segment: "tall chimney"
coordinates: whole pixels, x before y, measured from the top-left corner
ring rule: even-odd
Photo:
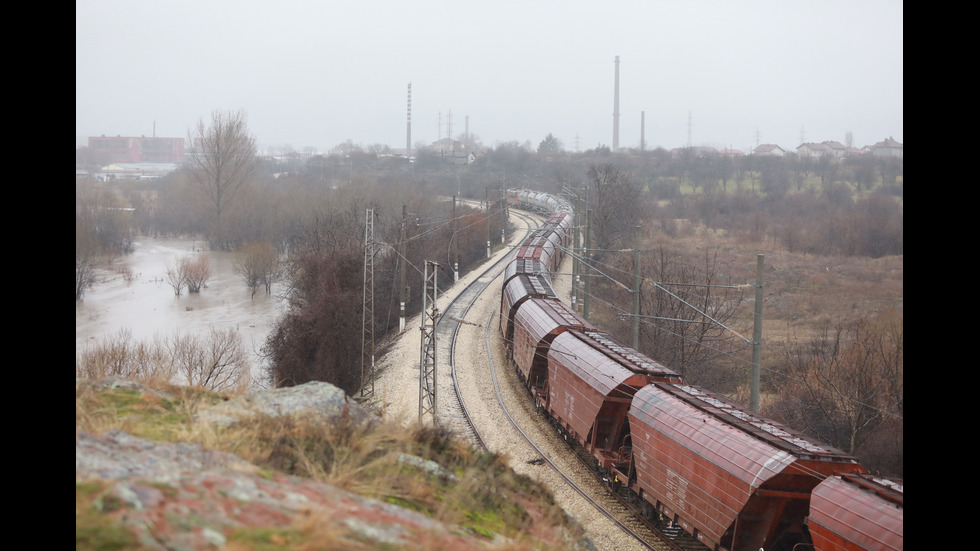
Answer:
[[[641,111],[641,129],[640,146],[640,150],[643,151],[645,150],[645,111]]]
[[[615,56],[615,78],[614,97],[613,130],[613,142],[612,149],[614,152],[618,151],[619,145],[619,75],[619,56]]]
[[[409,157],[411,156],[411,150],[412,146],[411,141],[411,83],[408,83],[408,92],[407,115],[407,126],[406,149],[406,156]]]

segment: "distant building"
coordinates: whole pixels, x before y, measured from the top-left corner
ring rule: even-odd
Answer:
[[[176,170],[179,166],[174,163],[114,163],[107,166],[101,167],[94,175],[95,179],[99,181],[104,181],[120,179],[137,180],[151,180],[160,178]]]
[[[846,156],[848,152],[847,148],[839,142],[835,141],[825,141],[821,143],[827,148],[826,151],[827,154],[837,159],[840,159]]]
[[[888,157],[903,158],[903,144],[890,137],[871,146],[867,147],[875,157]]]
[[[184,142],[183,138],[133,137],[102,137],[88,137],[88,146],[91,152],[104,155],[107,160],[112,163],[171,163],[180,164],[184,159]]]
[[[797,147],[797,152],[800,157],[820,158],[820,157],[832,155],[830,148],[823,143],[804,143]]]
[[[753,151],[753,155],[768,156],[782,156],[786,153],[784,149],[777,145],[773,144],[763,144],[756,147]]]

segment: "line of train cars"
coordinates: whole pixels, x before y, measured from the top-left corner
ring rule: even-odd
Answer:
[[[853,457],[731,403],[717,395],[686,384],[679,374],[629,347],[623,346],[588,322],[558,298],[550,281],[570,243],[574,212],[565,200],[545,193],[521,190],[508,192],[508,200],[518,208],[543,212],[550,218],[523,240],[505,271],[501,300],[500,329],[518,374],[539,409],[547,414],[554,427],[581,452],[592,456],[597,470],[642,508],[646,516],[677,525],[710,549],[740,551],[807,549],[811,550],[903,549],[903,501],[901,484],[869,475]]]

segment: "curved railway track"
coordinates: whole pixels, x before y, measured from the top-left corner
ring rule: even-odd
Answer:
[[[566,473],[567,465],[563,466],[549,458],[549,454],[526,433],[513,418],[501,395],[490,345],[490,329],[493,325],[493,312],[483,324],[466,318],[477,300],[502,273],[510,257],[509,252],[487,268],[451,300],[439,315],[435,330],[437,343],[437,372],[446,370],[438,366],[449,366],[450,377],[436,377],[438,402],[437,417],[439,424],[472,444],[485,450],[492,451],[486,440],[477,428],[460,387],[456,358],[457,343],[462,325],[471,325],[483,328],[496,404],[524,442],[533,450],[542,463],[547,463],[562,483],[576,493],[591,507],[634,542],[638,548],[664,550],[677,548],[653,531],[631,512],[597,477],[587,481],[588,487],[577,481],[583,478],[582,469],[572,474]],[[511,211],[527,223],[526,233],[532,230],[541,222],[537,217]]]
[[[493,312],[486,324],[485,342],[490,364],[491,377],[499,405],[515,430],[526,443],[540,456],[542,461],[550,466],[555,473],[588,503],[620,529],[645,548],[656,550],[671,550],[677,549],[670,541],[662,542],[655,532],[650,532],[648,527],[634,517],[632,513],[619,502],[607,499],[611,496],[594,497],[568,474],[537,445],[532,437],[525,432],[510,413],[500,390],[491,344],[490,328],[495,314]],[[617,510],[613,511],[614,506]]]
[[[440,314],[435,327],[437,363],[436,388],[437,402],[436,416],[440,425],[450,430],[458,436],[487,451],[488,446],[476,428],[461,396],[455,360],[456,344],[461,326],[465,324],[480,325],[466,320],[466,315],[478,297],[483,294],[489,285],[504,269],[509,258],[509,252],[482,272],[479,276],[454,297]],[[513,213],[527,222],[527,232],[532,231],[533,217],[517,213]],[[449,366],[450,378],[438,377],[439,365]]]

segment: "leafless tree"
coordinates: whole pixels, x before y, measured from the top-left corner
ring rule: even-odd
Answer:
[[[152,341],[135,341],[129,329],[123,329],[116,333],[103,338],[85,348],[80,357],[76,358],[76,377],[92,379],[101,379],[109,377],[117,377],[137,381],[169,381],[172,371],[171,362],[162,340],[156,339]]]
[[[684,376],[689,382],[722,392],[730,391],[740,383],[736,374],[724,368],[726,358],[731,356],[740,342],[730,328],[735,324],[742,298],[741,291],[725,285],[716,254],[705,252],[700,264],[684,260],[679,253],[662,246],[653,252],[643,254],[641,259],[644,278],[640,290],[641,313],[647,322],[640,325],[640,348],[651,356]]]
[[[86,219],[78,213],[76,215],[76,301],[82,300],[86,291],[97,279],[97,269],[100,264],[101,247],[94,230]]]
[[[186,263],[181,259],[168,267],[166,273],[166,278],[168,283],[173,289],[176,296],[180,296],[186,286],[187,282],[185,270],[186,270]]]
[[[233,329],[219,330],[212,328],[206,336],[173,335],[168,344],[168,348],[178,380],[191,386],[198,386],[215,391],[240,390],[246,388],[250,380],[250,364],[239,333]]]
[[[103,339],[86,349],[76,360],[76,377],[98,379],[109,377],[118,377],[139,381],[168,381],[172,383],[198,386],[215,391],[231,391],[244,390],[250,382],[250,363],[239,333],[235,329],[219,330],[212,328],[206,336],[185,335],[175,333],[169,337],[161,337],[148,341],[136,341],[127,329]]]
[[[900,439],[904,407],[903,371],[904,337],[902,315],[897,312],[888,312],[875,319],[844,320],[825,326],[817,339],[787,343],[781,361],[786,367],[785,377],[779,382],[779,399],[770,406],[770,414],[843,450],[860,456],[866,453],[880,455],[880,450],[870,448],[872,443],[877,447],[883,444],[877,436],[882,430]]]
[[[256,140],[249,132],[246,113],[242,110],[234,112],[216,111],[212,112],[209,122],[203,119],[199,121],[194,134],[189,135],[190,147],[187,164],[193,179],[202,193],[213,207],[215,218],[215,228],[220,228],[222,216],[234,201],[241,190],[253,180],[256,162]]]
[[[237,269],[243,281],[251,291],[253,298],[260,286],[264,286],[267,294],[271,293],[271,285],[280,277],[279,256],[278,252],[272,244],[264,242],[246,243],[239,253],[237,261]]]
[[[602,250],[620,247],[632,236],[640,214],[639,190],[632,182],[631,175],[608,163],[600,165],[591,165],[588,170],[589,192],[589,208],[592,212],[591,229],[593,237],[592,248]]]
[[[202,254],[195,258],[185,257],[180,260],[180,262],[189,293],[199,293],[211,276],[210,261],[207,255]]]
[[[175,263],[167,267],[166,278],[169,285],[173,288],[175,295],[180,296],[185,288],[191,293],[199,293],[211,276],[210,262],[208,257],[202,254],[197,257],[185,256],[177,259]]]

